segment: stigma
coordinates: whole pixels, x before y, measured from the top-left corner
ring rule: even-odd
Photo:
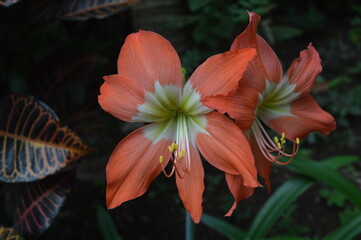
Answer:
[[[171,154],[169,161],[172,163],[172,168],[170,172],[171,173],[167,173],[165,169],[164,161],[164,157],[162,154],[159,158],[159,161],[162,166],[162,170],[165,176],[167,177],[171,177],[175,172],[180,178],[184,178],[185,174],[190,172],[190,168],[187,167],[188,166],[187,162],[185,165],[186,167],[184,168],[180,167],[182,166],[184,162],[185,150],[180,150],[178,144],[173,142],[172,144],[168,146],[168,150]]]
[[[292,142],[292,151],[287,153],[285,147],[287,144],[286,136],[284,132],[281,134],[280,138],[276,136],[272,139],[271,139],[260,121],[256,117],[255,123],[252,127],[253,132],[260,150],[264,156],[268,161],[276,163],[282,165],[286,165],[290,163],[295,155],[298,153],[300,141],[298,137]],[[283,157],[289,158],[284,162],[278,160]]]

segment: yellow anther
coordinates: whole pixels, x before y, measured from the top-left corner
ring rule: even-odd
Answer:
[[[280,142],[278,142],[277,145],[278,149],[281,149],[282,147]]]
[[[185,151],[183,150],[182,149],[179,153],[179,159],[182,159],[184,157]]]
[[[287,142],[284,140],[282,140],[281,143],[283,145]]]
[[[178,144],[174,143],[174,150],[178,150]]]
[[[282,132],[281,139],[281,141],[285,139],[285,134],[286,133]]]
[[[274,138],[274,142],[277,144],[279,141],[278,137],[275,136]]]
[[[174,150],[174,148],[171,144],[169,147],[168,145],[168,150],[172,153]]]
[[[300,140],[297,136],[296,141],[297,142],[295,143],[300,144]]]
[[[159,158],[159,162],[162,164],[164,162],[164,158],[162,154]]]

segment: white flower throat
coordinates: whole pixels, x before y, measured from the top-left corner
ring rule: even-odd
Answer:
[[[298,152],[300,139],[296,138],[293,142],[293,148],[291,153],[285,152],[286,138],[285,133],[281,133],[281,138],[275,137],[272,140],[263,126],[262,122],[266,123],[271,120],[287,116],[298,117],[291,113],[291,102],[295,100],[299,97],[299,93],[295,92],[295,84],[290,84],[288,78],[284,77],[280,83],[273,83],[266,80],[266,85],[264,91],[259,94],[259,99],[256,111],[256,117],[252,125],[251,129],[256,139],[258,145],[262,153],[269,161],[284,165],[289,163]],[[285,162],[277,161],[284,156],[290,158]],[[272,154],[276,152],[276,155]]]
[[[141,122],[154,123],[143,129],[145,137],[151,140],[154,144],[161,140],[170,140],[174,143],[167,148],[171,153],[171,160],[174,165],[170,174],[163,173],[167,176],[171,176],[176,171],[182,178],[185,173],[190,172],[191,166],[190,151],[190,147],[195,145],[195,137],[200,132],[207,133],[205,128],[207,123],[205,115],[212,111],[200,102],[200,94],[194,90],[190,82],[186,83],[183,89],[174,85],[167,85],[163,86],[157,81],[155,83],[154,92],[145,92],[145,102],[137,107],[139,113],[131,118],[133,122]],[[177,168],[184,160],[184,169]],[[160,155],[159,161],[163,165],[164,158]]]

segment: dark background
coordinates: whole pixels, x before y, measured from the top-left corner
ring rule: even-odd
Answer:
[[[342,154],[361,156],[361,117],[361,5],[356,1],[282,1],[252,0],[248,1],[208,0],[198,8],[197,1],[161,0],[143,1],[103,19],[89,18],[82,20],[73,20],[56,18],[56,1],[36,1],[24,0],[7,8],[0,6],[0,96],[13,92],[21,92],[32,95],[48,104],[58,115],[62,123],[74,131],[94,150],[80,160],[72,190],[60,212],[51,226],[39,239],[102,239],[101,228],[96,213],[96,207],[105,208],[105,167],[111,153],[121,139],[140,125],[125,123],[104,112],[98,104],[97,97],[103,76],[116,73],[116,63],[119,51],[127,35],[140,29],[156,31],[167,38],[176,48],[189,75],[202,62],[211,55],[228,50],[234,38],[245,29],[248,23],[247,10],[259,13],[262,17],[259,32],[273,47],[283,65],[284,71],[311,41],[322,57],[323,71],[317,81],[313,94],[322,107],[334,116],[338,124],[338,128],[327,137],[312,133],[301,145],[311,158],[318,160]],[[146,194],[109,212],[119,234],[125,239],[184,239],[184,210],[178,195],[174,179],[160,175],[152,184]],[[272,236],[287,235],[318,237],[324,236],[342,222],[340,214],[350,210],[349,204],[332,204],[332,197],[327,191],[333,191],[318,183],[298,199],[279,221],[268,235]],[[223,173],[204,162],[206,174],[205,181],[206,187],[203,204],[205,213],[221,218],[234,202],[225,182]],[[269,196],[265,189],[257,189],[255,195],[240,203],[233,216],[225,220],[246,231],[254,216]],[[227,239],[214,230],[200,223],[195,227],[196,239]],[[271,177],[273,190],[295,174],[283,167],[276,167]],[[360,187],[360,162],[341,171]]]

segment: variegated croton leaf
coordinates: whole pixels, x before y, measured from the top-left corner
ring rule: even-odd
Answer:
[[[11,6],[11,5],[16,3],[20,1],[21,0],[0,0],[0,6],[4,6],[7,7]]]
[[[14,227],[20,231],[25,237],[37,237],[45,231],[50,225],[52,221],[57,215],[67,196],[70,191],[71,185],[71,181],[74,175],[74,171],[50,176],[42,180],[20,184],[18,190],[17,194],[15,223]]]
[[[16,229],[4,227],[0,227],[0,239],[3,240],[24,240],[24,238],[20,235],[19,234]]]
[[[124,9],[130,5],[136,4],[139,0],[62,0],[57,10],[59,12],[56,14],[60,19],[75,20],[85,20],[91,18],[102,18],[110,16]]]
[[[0,180],[7,182],[25,182],[37,180],[49,175],[66,166],[70,163],[78,160],[78,158],[88,152],[89,148],[82,142],[78,136],[67,127],[62,127],[56,114],[44,103],[35,99],[34,97],[14,93],[6,96],[0,102]]]

